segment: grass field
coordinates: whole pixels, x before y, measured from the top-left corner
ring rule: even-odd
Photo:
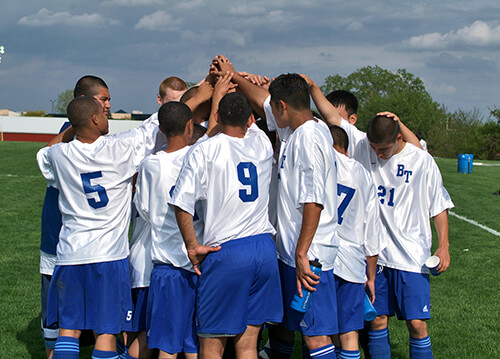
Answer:
[[[36,143],[9,143],[1,142],[0,150],[0,358],[45,358],[44,349],[40,333],[40,285],[39,264],[40,216],[46,185],[38,170],[35,159],[36,151],[44,144]],[[436,358],[500,358],[500,237],[454,217],[450,217],[451,267],[445,274],[431,279],[432,318],[429,322],[433,349]],[[500,196],[491,195],[500,188],[500,166],[490,167],[474,167],[472,175],[457,174],[457,159],[437,159],[446,186],[456,206],[452,211],[500,232]],[[408,358],[408,339],[405,324],[392,319],[390,325],[393,358]]]

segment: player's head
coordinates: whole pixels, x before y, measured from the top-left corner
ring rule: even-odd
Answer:
[[[339,152],[345,155],[347,155],[347,153],[349,142],[348,136],[344,129],[338,126],[334,125],[329,125],[329,129],[334,143],[334,148]]]
[[[358,101],[355,95],[350,92],[343,90],[336,90],[325,96],[328,100],[337,110],[342,117],[350,123],[354,125],[357,120]]]
[[[193,112],[193,119],[194,123],[198,123],[199,124],[208,120],[210,115],[211,105],[211,101],[205,101],[196,107]],[[183,94],[179,102],[186,103],[190,99],[196,96],[199,90],[199,86],[192,87]]]
[[[184,93],[188,88],[186,83],[181,79],[175,76],[171,76],[163,80],[159,87],[159,94],[157,100],[159,105],[162,105],[170,101],[179,101]]]
[[[86,128],[96,131],[101,135],[107,134],[109,130],[107,117],[100,102],[91,96],[80,96],[75,98],[68,104],[67,111],[68,118],[77,133],[83,129]]]
[[[108,87],[106,83],[101,78],[91,75],[86,75],[79,79],[75,86],[74,91],[74,97],[87,96],[92,96],[100,102],[103,107],[105,113],[107,116],[111,107],[110,102],[110,96]]]
[[[377,155],[379,157],[383,159],[388,159],[400,149],[402,138],[398,122],[392,118],[385,116],[375,116],[369,123],[366,132],[370,145]]]
[[[287,126],[285,112],[289,109],[299,111],[310,110],[310,96],[308,84],[300,75],[291,73],[293,74],[283,74],[273,80],[270,85],[269,90],[271,97],[271,107],[275,118],[279,127],[283,127]]]
[[[247,97],[241,93],[235,92],[227,94],[223,97],[219,103],[218,111],[218,115],[219,121],[222,126],[229,126],[246,128],[249,120],[252,115],[252,108],[250,103]]]
[[[160,130],[165,134],[167,138],[184,135],[186,133],[186,129],[189,123],[192,123],[192,115],[191,111],[188,106],[183,103],[173,101],[165,103],[161,106],[158,112],[158,118]]]
[[[189,145],[193,145],[194,144],[206,133],[207,129],[203,126],[199,124],[194,123],[193,126],[193,133],[190,143],[189,141]]]

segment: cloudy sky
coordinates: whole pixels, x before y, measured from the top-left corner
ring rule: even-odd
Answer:
[[[304,72],[321,85],[327,75],[336,74],[346,75],[364,66],[377,65],[390,70],[405,68],[422,79],[433,98],[451,110],[479,108],[485,114],[489,108],[500,105],[500,2],[492,0],[393,1],[281,0],[261,1],[183,0],[107,0],[103,1],[45,0],[1,0],[0,44],[6,48],[0,66],[0,107],[18,111],[31,110],[51,110],[51,101],[61,92],[69,88],[83,75],[92,74],[102,77],[110,87],[112,111],[119,110],[153,112],[157,110],[156,99],[159,83],[166,77],[174,75],[195,83],[205,75],[212,58],[220,53],[228,56],[237,69],[274,76],[284,72]]]

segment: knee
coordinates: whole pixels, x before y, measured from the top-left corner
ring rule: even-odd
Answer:
[[[375,330],[379,330],[387,328],[388,324],[388,316],[386,315],[381,315],[383,316],[378,316],[372,321],[370,325],[370,329]]]
[[[328,345],[332,344],[332,339],[328,336],[303,336],[304,341],[308,349],[311,350],[319,348]]]
[[[416,339],[419,339],[424,338],[429,335],[428,334],[427,328],[426,321],[422,320],[410,320],[406,321],[410,336]]]

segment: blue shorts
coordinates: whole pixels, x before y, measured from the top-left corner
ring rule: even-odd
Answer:
[[[54,349],[56,340],[58,336],[59,332],[59,327],[57,322],[53,323],[50,325],[47,324],[47,302],[50,284],[52,276],[42,274],[41,279],[41,321],[42,335],[44,339],[46,348],[49,349]]]
[[[155,264],[151,274],[149,294],[147,309],[147,340],[149,348],[159,349],[170,354],[182,352],[189,353],[198,353],[198,339],[196,334],[195,317],[195,311],[196,289],[198,278],[195,273],[166,264]]]
[[[206,257],[201,266],[201,274],[199,281],[197,299],[197,318],[198,336],[232,336],[243,333],[247,329],[247,325],[260,325],[266,322],[281,322],[283,314],[276,246],[270,234],[262,234],[233,240],[222,244],[220,251],[211,253]]]
[[[141,287],[137,288],[132,288],[132,298],[134,305],[132,323],[132,332],[140,332],[146,330],[146,316],[147,306],[149,287]]]
[[[305,314],[294,310],[289,306],[297,290],[296,273],[296,269],[279,261],[279,266],[283,289],[284,311],[284,319],[283,323],[286,329],[293,331],[300,330],[302,334],[308,336],[331,335],[338,333],[337,305],[333,269],[328,271],[323,271],[320,276],[320,283],[315,287],[316,291],[312,293],[308,310]]]
[[[90,329],[99,334],[115,334],[125,331],[130,331],[133,309],[131,294],[128,258],[122,260],[89,264],[56,266],[51,282],[49,291],[47,321],[49,325],[58,321],[60,328],[84,330]]]
[[[379,266],[378,267],[375,283],[375,287],[376,297],[374,305],[378,315],[387,315],[392,316],[396,313],[399,319],[404,320],[423,319],[421,320],[430,319],[430,311],[431,307],[430,298],[430,283],[428,274],[410,272]]]
[[[365,293],[364,284],[349,282],[336,275],[334,275],[335,280],[337,303],[338,317],[339,333],[346,333],[359,330],[364,328],[364,299]]]

